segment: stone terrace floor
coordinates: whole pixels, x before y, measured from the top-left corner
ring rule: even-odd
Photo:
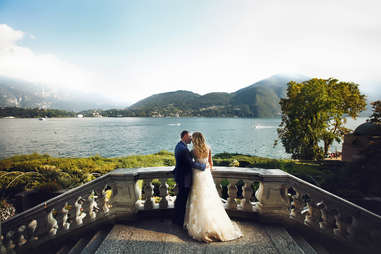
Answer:
[[[236,221],[240,227],[244,235],[242,238],[227,242],[222,242],[204,243],[193,240],[180,226],[173,225],[169,219],[147,219],[127,224],[116,224],[107,236],[96,252],[97,254],[116,253],[215,253],[264,253],[305,253],[291,235],[281,226],[257,223],[255,222]],[[315,253],[311,248],[311,253]]]

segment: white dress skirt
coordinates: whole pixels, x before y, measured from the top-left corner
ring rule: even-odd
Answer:
[[[208,158],[198,159],[199,162],[208,164],[204,172],[197,169],[193,169],[193,181],[189,197],[188,198],[185,217],[184,226],[187,229],[188,233],[193,239],[206,242],[219,241],[230,241],[241,237],[242,233],[237,224],[231,221],[226,212],[215,185],[208,162]]]

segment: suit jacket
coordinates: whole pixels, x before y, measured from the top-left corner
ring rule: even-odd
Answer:
[[[201,170],[205,170],[206,166],[205,164],[196,162],[193,161],[192,156],[187,146],[184,142],[180,141],[176,146],[175,148],[175,152],[176,166],[173,172],[175,176],[175,180],[176,182],[179,186],[188,188],[191,186],[192,180],[192,168],[195,168]]]

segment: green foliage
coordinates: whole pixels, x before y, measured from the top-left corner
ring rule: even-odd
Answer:
[[[48,118],[55,117],[74,117],[76,113],[62,110],[52,109],[27,108],[11,107],[4,107],[0,108],[0,117],[7,117],[11,116],[21,118],[33,118],[50,117]]]
[[[237,160],[233,160],[229,165],[231,167],[239,167],[239,162]]]
[[[14,206],[6,201],[7,200],[0,199],[0,222],[4,221],[11,217],[15,215],[16,210]]]
[[[371,103],[373,111],[373,112],[368,121],[373,122],[371,123],[381,124],[381,100],[377,100],[377,101]]]
[[[317,78],[300,83],[292,81],[288,83],[287,98],[281,99],[280,103],[282,111],[282,121],[278,130],[279,137],[287,152],[292,154],[292,158],[312,160],[321,159],[328,154],[329,147],[334,141],[341,142],[342,136],[350,131],[344,127],[346,120],[344,114],[356,119],[361,111],[365,109],[365,96],[360,93],[357,84],[349,82],[340,82],[335,79],[315,79]],[[323,148],[318,144],[324,143]]]
[[[54,191],[62,189],[71,188],[90,181],[117,168],[131,168],[161,166],[171,166],[175,165],[174,154],[166,151],[160,151],[159,153],[148,155],[139,155],[117,158],[105,158],[98,155],[86,158],[57,158],[46,155],[36,154],[24,155],[20,155],[0,160],[0,184],[1,196],[8,197],[14,196],[18,192],[34,190],[47,191]]]
[[[255,156],[239,154],[221,153],[217,154],[213,157],[213,162],[215,166],[229,166],[237,161],[240,167],[258,168],[271,169],[280,169],[291,174],[311,183],[321,187],[328,187],[332,185],[332,179],[335,174],[335,168],[340,167],[336,165],[326,164],[330,162],[300,161],[281,159],[274,159]]]

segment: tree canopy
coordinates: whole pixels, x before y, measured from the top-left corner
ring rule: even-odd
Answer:
[[[368,121],[373,122],[371,123],[381,124],[381,100],[377,100],[377,101],[371,103],[373,109],[373,113],[370,117]]]
[[[365,95],[361,94],[358,88],[358,84],[351,82],[342,82],[332,78],[326,79],[321,79],[315,78],[310,80],[299,83],[292,81],[288,83],[287,93],[287,97],[280,100],[282,115],[282,121],[278,130],[278,135],[287,152],[292,154],[292,159],[301,159],[312,160],[321,159],[327,155],[330,146],[334,140],[341,142],[343,135],[351,131],[343,126],[346,122],[345,114],[355,119],[366,106]],[[319,146],[323,143],[323,147]]]
[[[30,108],[10,107],[9,107],[0,107],[0,117],[8,117],[10,116],[22,118],[26,118],[53,117],[74,117],[76,114],[73,112],[66,111],[62,110],[52,109]]]

